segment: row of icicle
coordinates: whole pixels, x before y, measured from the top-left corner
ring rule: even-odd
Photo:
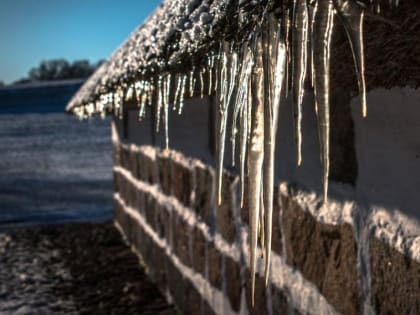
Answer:
[[[268,284],[270,266],[276,133],[280,106],[286,98],[289,90],[293,90],[296,151],[296,162],[299,167],[302,162],[302,134],[301,129],[304,86],[308,74],[315,93],[315,108],[317,115],[322,170],[323,200],[327,201],[330,145],[330,62],[331,40],[334,27],[337,20],[344,26],[352,51],[361,99],[363,117],[367,116],[366,87],[364,76],[363,23],[366,6],[357,0],[292,0],[291,8],[286,7],[279,17],[272,13],[265,13],[261,21],[257,23],[251,37],[239,44],[222,42],[217,53],[211,52],[204,67],[194,67],[186,73],[162,73],[153,78],[141,79],[127,86],[119,87],[116,91],[102,95],[98,101],[73,110],[81,117],[112,110],[115,116],[122,117],[124,101],[134,99],[138,102],[140,120],[146,116],[146,106],[156,106],[156,128],[158,132],[163,118],[166,148],[169,148],[169,135],[168,120],[171,104],[173,110],[181,114],[185,97],[214,95],[218,107],[216,147],[217,151],[217,203],[222,203],[221,192],[226,139],[229,129],[233,155],[233,164],[235,163],[236,141],[239,140],[239,164],[241,187],[241,208],[244,203],[244,190],[247,185],[248,192],[250,251],[250,269],[252,277],[252,297],[254,303],[256,266],[258,243],[265,258],[265,280]],[[379,11],[380,1],[369,1]],[[398,0],[391,0],[389,5],[398,6]],[[199,85],[200,95],[195,94]],[[228,120],[233,123],[228,129]]]

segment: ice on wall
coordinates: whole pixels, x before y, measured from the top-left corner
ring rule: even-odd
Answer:
[[[69,103],[68,110],[83,118],[98,113],[103,115],[109,112],[120,118],[123,112],[124,100],[136,100],[139,110],[139,120],[145,119],[145,106],[156,106],[155,122],[157,131],[164,125],[166,149],[170,147],[169,136],[168,115],[181,114],[185,97],[215,95],[217,110],[216,130],[217,166],[217,201],[221,204],[222,170],[224,162],[226,141],[232,142],[234,164],[236,142],[239,142],[239,154],[242,207],[245,185],[248,186],[250,238],[250,262],[253,294],[257,255],[261,253],[265,260],[265,277],[268,282],[271,248],[272,206],[275,162],[274,158],[279,109],[291,89],[295,105],[294,113],[295,133],[297,167],[302,164],[301,148],[304,143],[301,130],[304,84],[307,76],[312,83],[315,94],[314,106],[317,114],[322,168],[323,200],[327,201],[328,189],[330,145],[330,65],[331,39],[336,23],[341,23],[346,31],[354,61],[354,67],[360,92],[363,117],[367,115],[366,88],[364,76],[363,21],[366,9],[379,12],[383,1],[326,0],[255,1],[199,0],[166,0],[93,75]],[[388,6],[397,7],[398,0],[384,1]]]

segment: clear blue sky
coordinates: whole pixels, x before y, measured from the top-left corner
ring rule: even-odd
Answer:
[[[163,1],[161,0],[42,0],[0,0],[0,80],[9,83],[25,76],[31,67],[38,65],[40,61],[47,59],[64,58],[72,61],[78,59],[88,59],[94,62],[100,59],[107,58],[150,13]]]

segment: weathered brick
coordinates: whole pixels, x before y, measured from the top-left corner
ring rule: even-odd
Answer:
[[[160,238],[165,239],[169,242],[170,215],[167,207],[169,206],[165,204],[160,204],[159,202],[156,202],[156,231]]]
[[[209,167],[201,163],[197,162],[194,166],[195,178],[196,183],[195,186],[195,198],[193,208],[194,206],[195,211],[203,220],[207,225],[212,226],[214,221],[213,204],[212,200],[213,196],[214,171]]]
[[[373,302],[377,314],[420,314],[420,263],[413,260],[394,249],[372,236],[370,243],[371,263],[371,279]]]
[[[272,229],[272,251],[276,252],[277,254],[282,255],[282,239],[280,223],[280,212],[281,208],[280,205],[280,198],[279,194],[280,194],[278,189],[274,189],[273,208]]]
[[[222,196],[222,200],[221,205],[217,206],[216,217],[216,230],[229,242],[234,242],[236,237],[236,214],[238,203],[238,184],[239,182],[237,177],[225,172],[223,173]]]
[[[181,261],[185,266],[191,267],[191,262],[189,252],[189,240],[190,228],[188,224],[184,221],[185,220],[174,213],[172,217],[173,225],[173,248],[176,255]]]
[[[145,217],[148,224],[155,230],[156,226],[156,219],[155,221],[156,215],[155,217],[156,211],[156,205],[157,203],[155,199],[152,195],[148,194],[145,194],[146,203],[145,212]]]
[[[267,302],[267,291],[264,278],[258,275],[259,274],[255,275],[255,302],[252,306],[252,300],[251,279],[250,272],[247,267],[245,274],[246,274],[246,297],[249,314],[262,315],[269,314]]]
[[[272,310],[272,314],[274,315],[293,314],[297,314],[293,312],[290,312],[290,311],[287,298],[284,294],[282,290],[279,289],[272,285],[270,285],[271,289]]]
[[[193,252],[192,263],[194,270],[204,276],[205,271],[206,253],[206,241],[205,237],[200,229],[196,227],[194,227],[193,232]]]
[[[172,194],[184,205],[189,207],[191,204],[191,197],[194,184],[194,175],[193,168],[187,165],[185,161],[178,155],[173,155],[171,159],[171,174],[170,178],[171,180]]]
[[[302,210],[293,198],[289,196],[282,196],[284,236],[285,238],[287,263],[298,269],[304,277],[316,285],[331,305],[344,314],[359,314],[360,306],[360,292],[358,283],[357,260],[357,250],[352,228],[348,223],[336,226],[318,223],[309,213]]]
[[[171,194],[171,162],[170,157],[167,153],[163,152],[159,152],[157,155],[158,172],[159,182],[160,187],[164,194],[169,195]]]
[[[225,273],[226,293],[229,299],[232,309],[236,312],[238,312],[240,308],[241,296],[242,285],[241,276],[241,266],[231,258],[226,255],[224,260],[225,268]]]
[[[156,156],[156,150],[150,147],[141,147],[139,153],[137,157],[138,159],[138,178],[143,181],[151,184],[155,184],[159,182],[158,167]]]
[[[220,290],[221,290],[222,278],[221,272],[222,268],[222,257],[220,252],[214,247],[214,243],[210,242],[207,242],[208,262],[207,267],[208,265],[208,279],[211,285]]]

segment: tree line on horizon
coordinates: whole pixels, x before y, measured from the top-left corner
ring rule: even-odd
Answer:
[[[77,60],[70,62],[64,59],[53,59],[51,60],[47,60],[41,61],[39,65],[29,70],[28,76],[18,80],[12,83],[14,85],[26,83],[37,82],[53,81],[69,79],[84,79],[90,76],[105,60],[100,60],[96,63],[92,63],[88,60]],[[0,87],[2,83],[0,80]]]

